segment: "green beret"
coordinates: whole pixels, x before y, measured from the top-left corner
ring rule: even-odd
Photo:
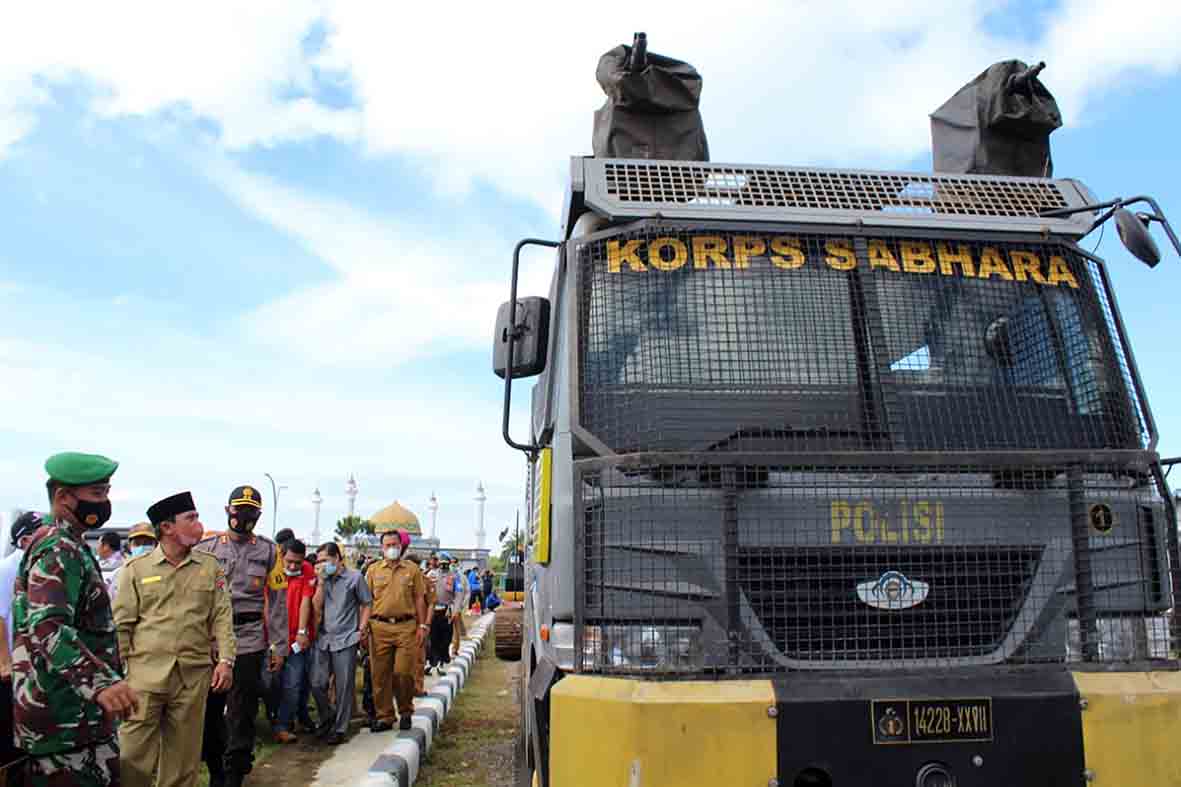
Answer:
[[[46,461],[44,467],[51,480],[67,486],[80,486],[100,482],[110,478],[118,467],[118,462],[100,455],[75,452],[64,452],[53,455]]]

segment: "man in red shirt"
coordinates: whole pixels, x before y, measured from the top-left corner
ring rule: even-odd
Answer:
[[[306,561],[306,546],[301,540],[291,540],[286,545],[283,559],[287,582],[287,605],[288,617],[289,655],[282,672],[282,693],[275,739],[280,744],[294,742],[298,739],[292,731],[293,722],[298,714],[305,726],[310,727],[307,717],[307,697],[314,651],[312,647],[316,627],[313,620],[312,601],[316,588],[316,572]]]

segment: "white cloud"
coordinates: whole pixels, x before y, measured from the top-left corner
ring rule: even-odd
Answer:
[[[340,201],[308,195],[224,163],[203,167],[210,177],[243,206],[297,240],[336,271],[336,278],[267,303],[247,317],[246,324],[254,339],[327,365],[394,366],[446,351],[491,345],[492,322],[497,306],[507,298],[510,254],[514,240],[474,218],[456,222],[457,237],[444,237],[424,232],[395,216],[375,216]],[[548,288],[552,258],[533,256],[523,265],[522,294],[544,293]]]
[[[715,159],[745,161],[898,163],[922,154],[930,144],[926,115],[992,60],[1014,56],[1050,62],[1046,80],[1062,100],[1068,122],[1076,121],[1090,98],[1139,70],[1168,75],[1181,65],[1181,5],[1169,0],[1144,0],[1133,13],[1104,0],[1069,0],[1046,16],[1041,38],[1011,42],[985,32],[984,19],[1003,2],[915,0],[699,4],[690,10],[682,2],[600,3],[593,12],[537,0],[507,6],[330,2],[326,0],[274,0],[256,3],[125,3],[116,7],[43,2],[8,8],[0,42],[0,149],[28,132],[46,84],[80,78],[102,90],[94,110],[107,114],[147,115],[179,107],[220,124],[220,144],[235,149],[322,134],[361,143],[374,155],[397,153],[416,158],[444,194],[465,188],[477,178],[556,211],[568,155],[588,152],[592,110],[603,101],[593,76],[598,55],[637,29],[648,29],[655,50],[686,58],[705,74],[704,111]],[[351,87],[358,104],[353,110],[329,107],[313,99],[320,79]],[[307,53],[303,41],[317,25],[329,31],[322,51]]]

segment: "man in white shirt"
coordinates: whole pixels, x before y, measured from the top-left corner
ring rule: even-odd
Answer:
[[[13,647],[12,608],[14,597],[14,585],[24,553],[38,528],[42,525],[46,515],[31,510],[19,516],[12,525],[9,535],[15,550],[0,561],[0,635],[0,767],[16,761],[21,755],[13,743],[13,714],[12,651]]]

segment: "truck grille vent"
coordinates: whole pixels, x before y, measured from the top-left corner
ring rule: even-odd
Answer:
[[[601,162],[606,197],[625,204],[796,209],[881,212],[923,215],[1036,218],[1045,211],[1069,205],[1057,181],[1036,179],[853,171],[620,160]]]
[[[954,659],[985,656],[999,649],[1018,618],[1041,560],[1041,547],[958,546],[945,548],[877,549],[794,548],[743,550],[738,555],[739,581],[761,623],[777,647],[789,658],[806,661],[928,659]],[[862,602],[852,588],[881,578],[889,570],[929,586],[927,599],[910,609],[877,610]]]

